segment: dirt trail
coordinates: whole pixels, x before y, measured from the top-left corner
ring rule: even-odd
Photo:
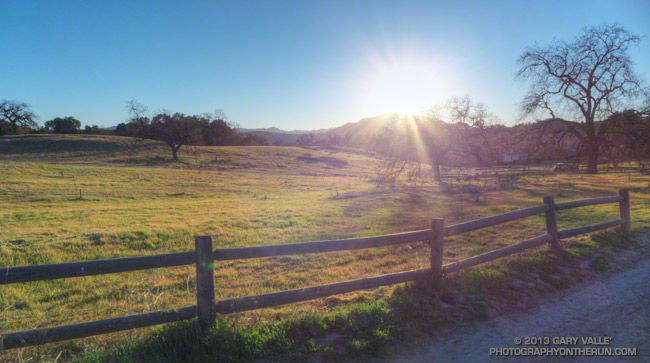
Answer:
[[[386,358],[387,362],[544,362],[548,361],[579,362],[609,361],[614,362],[650,362],[650,260],[645,260],[630,269],[544,298],[533,311],[521,312],[507,316],[501,316],[469,326],[448,331],[445,335],[432,338],[430,344],[422,343]],[[493,357],[488,354],[491,348],[535,347],[531,345],[516,345],[513,341],[515,337],[604,337],[611,337],[611,344],[603,347],[619,348],[624,347],[637,348],[635,357]],[[567,347],[579,347],[583,345],[549,345],[550,348]]]

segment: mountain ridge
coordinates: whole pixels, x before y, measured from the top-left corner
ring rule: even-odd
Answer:
[[[274,126],[267,128],[236,128],[235,130],[242,133],[259,132],[267,132],[285,134],[299,135],[312,133],[315,134],[321,134],[327,132],[332,129],[302,130],[295,130],[287,131]]]
[[[393,113],[389,113],[370,117],[363,118],[355,122],[349,122],[335,128],[314,130],[298,130],[286,131],[275,127],[251,129],[241,128],[237,128],[236,131],[244,134],[252,134],[266,138],[271,145],[288,145],[297,144],[298,140],[302,135],[309,134],[313,134],[315,140],[320,140],[336,138],[342,139],[347,137],[355,142],[377,135],[384,126],[389,122],[399,116],[399,114]]]

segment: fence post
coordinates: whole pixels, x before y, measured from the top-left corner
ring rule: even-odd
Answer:
[[[629,233],[631,229],[631,221],[630,206],[629,189],[625,188],[619,190],[619,194],[622,198],[619,204],[620,214],[620,218],[627,220],[621,227],[621,232]]]
[[[445,230],[444,225],[444,219],[440,218],[434,218],[431,223],[432,235],[430,243],[430,261],[432,273],[434,280],[439,281],[442,276],[442,260],[443,254],[444,234]]]
[[[559,242],[556,213],[556,208],[553,196],[544,196],[543,198],[544,204],[548,206],[548,210],[545,214],[547,234],[551,235],[553,238],[550,242],[550,246],[552,250],[558,252],[561,248]]]
[[[197,275],[197,306],[198,320],[201,327],[206,328],[212,325],[216,321],[214,280],[214,261],[212,247],[212,236],[195,236],[195,248],[197,255],[196,271]]]

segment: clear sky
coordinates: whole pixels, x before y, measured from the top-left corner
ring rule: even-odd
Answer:
[[[0,97],[29,103],[41,123],[58,116],[74,116],[84,123],[111,126],[126,120],[125,101],[135,99],[155,110],[165,109],[173,112],[198,113],[222,109],[232,121],[243,127],[279,127],[287,130],[329,128],[388,111],[406,111],[439,102],[451,96],[467,94],[484,103],[507,124],[515,123],[517,105],[527,88],[513,79],[517,58],[528,44],[549,42],[554,38],[572,40],[583,26],[616,21],[638,35],[646,36],[632,54],[638,72],[650,78],[650,1],[348,1],[101,1],[25,1],[1,0],[0,5]]]

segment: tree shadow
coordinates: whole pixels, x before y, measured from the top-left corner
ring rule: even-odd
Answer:
[[[32,154],[55,153],[68,153],[91,152],[101,151],[102,152],[111,152],[122,151],[126,145],[112,141],[107,141],[100,138],[60,138],[55,139],[40,135],[27,135],[23,136],[18,136],[3,138],[0,144],[0,154]]]
[[[337,158],[329,156],[314,157],[311,153],[306,153],[296,158],[298,160],[304,161],[310,164],[315,163],[323,163],[335,168],[342,168],[347,166],[348,162],[344,160]]]

